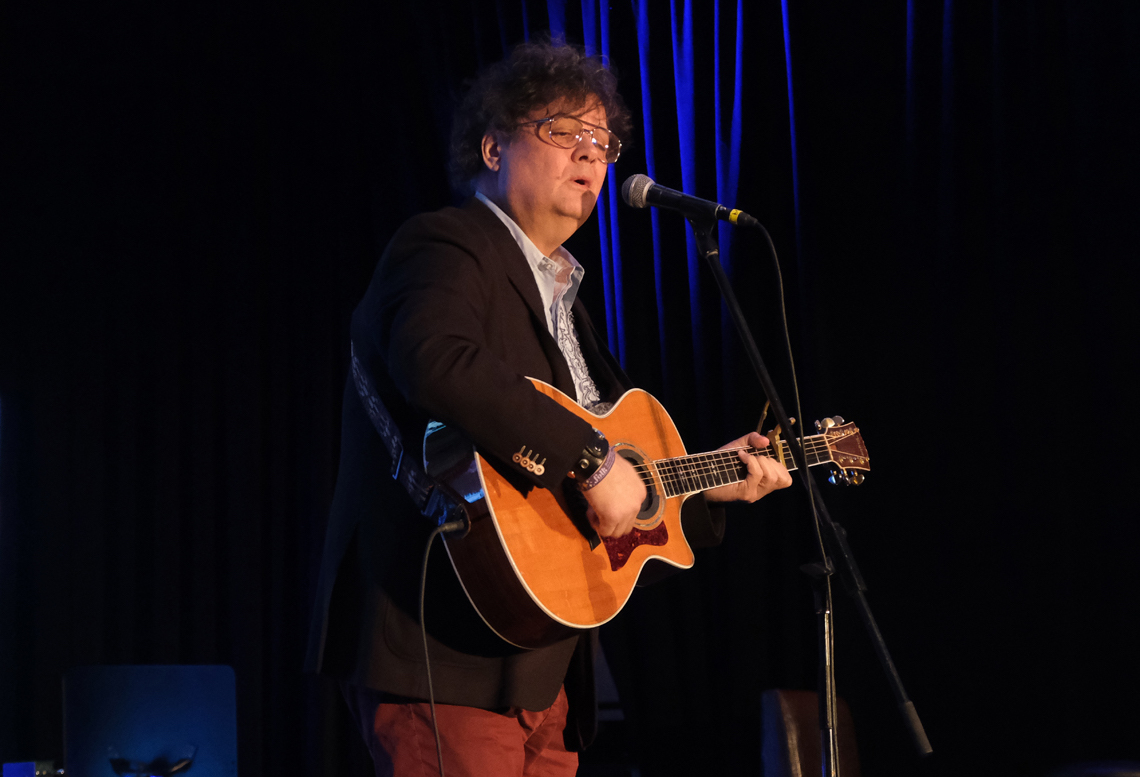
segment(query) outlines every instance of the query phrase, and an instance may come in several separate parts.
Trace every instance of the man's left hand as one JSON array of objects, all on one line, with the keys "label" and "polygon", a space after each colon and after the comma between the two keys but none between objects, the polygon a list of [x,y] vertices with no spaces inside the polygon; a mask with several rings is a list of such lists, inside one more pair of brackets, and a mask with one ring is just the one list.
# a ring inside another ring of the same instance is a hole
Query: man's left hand
[{"label": "man's left hand", "polygon": [[[740,450],[738,455],[748,468],[748,474],[745,480],[736,483],[715,488],[704,493],[707,502],[717,502],[740,501],[751,503],[763,497],[772,491],[788,487],[792,481],[790,473],[779,461],[763,456],[752,456],[744,450]],[[752,432],[721,447],[720,450],[748,447],[764,448],[769,446],[770,442],[766,437],[756,432]]]}]

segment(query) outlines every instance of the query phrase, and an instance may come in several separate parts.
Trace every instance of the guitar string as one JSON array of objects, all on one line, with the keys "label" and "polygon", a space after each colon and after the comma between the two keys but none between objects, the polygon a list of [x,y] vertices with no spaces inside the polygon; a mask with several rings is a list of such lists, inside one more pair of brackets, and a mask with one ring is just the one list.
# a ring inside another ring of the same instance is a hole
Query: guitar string
[{"label": "guitar string", "polygon": [[[765,456],[769,458],[777,458],[770,446],[766,448],[744,447],[656,460],[658,464],[663,462],[680,463],[687,467],[692,463],[702,466],[706,463],[714,464],[727,461],[740,461],[736,455],[738,451],[744,451],[754,456]],[[829,451],[829,446],[825,443],[814,443],[810,442],[805,447],[805,453],[818,456],[821,452]],[[786,458],[789,450],[785,441],[782,445]],[[647,464],[639,464],[634,467],[647,468]],[[824,459],[818,459],[821,461],[830,459],[830,455]]]},{"label": "guitar string", "polygon": [[[701,472],[719,471],[723,464],[740,462],[736,452],[742,450],[754,456],[776,457],[770,446],[763,449],[752,447],[738,448],[657,460],[654,464],[660,470],[662,464],[684,467],[685,470]],[[822,459],[817,455],[829,450],[827,443],[819,444],[808,443],[805,447],[805,454],[815,456],[817,463],[832,459],[829,455]],[[642,472],[651,468],[650,464],[639,464],[634,467]],[[781,446],[787,451],[787,442]]]},{"label": "guitar string", "polygon": [[[738,481],[742,472],[747,472],[743,464],[733,450],[721,452],[716,454],[697,457],[661,460],[655,463],[655,467],[663,479],[673,483],[686,480],[699,483],[707,487]],[[648,471],[650,467],[646,465],[636,468],[642,471]],[[764,454],[748,451],[754,455]]]},{"label": "guitar string", "polygon": [[[694,460],[710,457],[723,457],[734,458],[737,451],[743,450],[755,456],[760,455],[775,459],[775,454],[771,446],[764,448],[748,447],[735,448],[670,458],[661,461]],[[829,451],[830,447],[826,442],[808,439],[805,445],[805,453],[814,454]],[[786,456],[790,451],[789,444],[782,440],[781,449]]]},{"label": "guitar string", "polygon": [[[646,485],[652,485],[652,471],[656,469],[667,491],[675,491],[679,485],[683,492],[693,493],[742,480],[746,469],[736,454],[742,450],[754,456],[776,457],[772,446],[762,448],[745,447],[663,459],[649,463],[635,465],[635,469]],[[813,436],[803,440],[805,453],[815,459],[808,466],[831,460],[830,446],[823,436]],[[783,454],[790,453],[788,441],[779,441]],[[819,457],[820,452],[827,453],[823,458]]]},{"label": "guitar string", "polygon": [[[667,466],[657,468],[668,496],[675,496],[679,493],[695,492],[741,480],[741,468],[743,464],[734,454],[738,449],[656,462]],[[646,479],[647,485],[651,485],[652,475]],[[647,473],[649,467],[641,467]],[[759,450],[751,447],[750,452]]]}]

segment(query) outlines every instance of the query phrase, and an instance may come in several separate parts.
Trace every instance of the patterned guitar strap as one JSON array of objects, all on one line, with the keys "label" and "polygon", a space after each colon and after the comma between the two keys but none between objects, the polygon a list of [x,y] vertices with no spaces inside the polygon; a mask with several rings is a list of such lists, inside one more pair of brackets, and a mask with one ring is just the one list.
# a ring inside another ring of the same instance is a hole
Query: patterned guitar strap
[{"label": "patterned guitar strap", "polygon": [[392,462],[391,475],[406,491],[419,511],[438,526],[465,516],[461,505],[425,473],[417,455],[405,456],[406,450],[399,429],[382,401],[356,353],[354,343],[350,342],[351,371],[354,384],[368,416],[384,444]]}]

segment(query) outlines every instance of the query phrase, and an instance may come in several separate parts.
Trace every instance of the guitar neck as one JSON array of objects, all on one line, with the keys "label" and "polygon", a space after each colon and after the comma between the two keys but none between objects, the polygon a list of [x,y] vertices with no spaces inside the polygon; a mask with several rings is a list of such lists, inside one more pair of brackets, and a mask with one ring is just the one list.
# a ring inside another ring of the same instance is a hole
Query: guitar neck
[{"label": "guitar neck", "polygon": [[[717,487],[743,481],[747,476],[747,467],[737,454],[741,449],[753,456],[762,456],[783,461],[789,472],[798,469],[793,459],[788,441],[780,440],[780,456],[771,445],[765,448],[750,447],[739,449],[722,450],[657,460],[653,462],[668,497],[697,493]],[[803,437],[804,453],[809,467],[831,462],[832,458],[824,434]]]}]

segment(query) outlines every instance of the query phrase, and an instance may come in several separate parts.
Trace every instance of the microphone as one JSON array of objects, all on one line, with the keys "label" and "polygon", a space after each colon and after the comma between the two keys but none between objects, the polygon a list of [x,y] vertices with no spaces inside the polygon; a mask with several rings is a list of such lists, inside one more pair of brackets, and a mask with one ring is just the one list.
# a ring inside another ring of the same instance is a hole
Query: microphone
[{"label": "microphone", "polygon": [[642,208],[652,206],[678,211],[688,218],[721,220],[747,227],[759,227],[760,223],[753,217],[737,209],[731,209],[712,201],[702,199],[671,189],[659,185],[646,175],[636,174],[626,179],[622,187],[622,196],[627,204],[635,208]]}]

